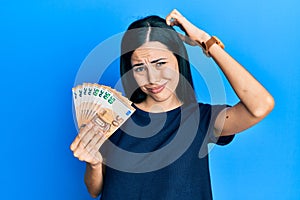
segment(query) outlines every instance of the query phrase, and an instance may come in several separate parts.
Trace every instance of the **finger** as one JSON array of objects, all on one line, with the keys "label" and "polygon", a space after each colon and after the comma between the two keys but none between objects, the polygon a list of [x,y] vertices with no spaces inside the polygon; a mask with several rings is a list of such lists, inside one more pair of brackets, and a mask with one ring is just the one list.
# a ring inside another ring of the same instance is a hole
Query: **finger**
[{"label": "finger", "polygon": [[70,149],[73,151],[76,149],[80,141],[80,139],[78,135],[76,137],[70,146]]},{"label": "finger", "polygon": [[[86,154],[82,154],[89,158],[88,162],[94,164],[98,162],[102,162],[103,159],[102,158],[101,154],[99,150],[99,145],[97,145],[98,141],[101,141],[99,140],[98,139],[96,143],[97,144],[91,144],[90,147],[86,148],[87,151],[83,152]],[[96,140],[92,140],[95,141],[96,141]]]},{"label": "finger", "polygon": [[[80,139],[79,145],[78,143],[77,147],[74,149],[73,153],[74,157],[78,158],[80,161],[84,161],[89,162],[89,163],[93,161],[94,164],[95,160],[95,156],[96,157],[98,156],[94,154],[97,154],[97,150],[94,151],[90,150],[91,152],[91,154],[88,150],[85,145],[85,143],[84,145]],[[97,137],[96,140],[97,141],[98,141]],[[94,146],[96,145],[91,145]],[[98,160],[99,162],[99,157]],[[95,143],[97,143],[96,141]]]},{"label": "finger", "polygon": [[84,146],[87,146],[95,135],[97,135],[99,131],[97,126],[92,127],[88,132],[87,130],[86,134],[81,138],[81,140]]},{"label": "finger", "polygon": [[86,133],[93,127],[93,124],[92,123],[88,123],[87,125],[81,128],[78,134],[79,138],[83,138]]},{"label": "finger", "polygon": [[98,151],[98,154],[92,154],[86,151],[83,151],[78,157],[78,158],[80,161],[84,161],[89,163],[94,164],[98,163],[102,161],[100,153]]},{"label": "finger", "polygon": [[166,17],[165,19],[167,24],[167,25],[171,26],[171,22],[172,24],[174,19],[173,16],[173,11],[175,10],[172,10]]},{"label": "finger", "polygon": [[90,158],[92,158],[89,153],[90,152],[84,151],[82,151],[77,157],[80,161],[91,162],[92,159]]},{"label": "finger", "polygon": [[[92,135],[90,134],[84,133],[86,134],[81,134],[85,136],[85,137],[81,138],[80,138],[79,134],[77,135],[73,142],[70,146],[70,148],[73,152],[77,150],[75,149],[82,148],[78,145],[81,143],[82,147],[85,147],[85,144],[87,144],[87,140],[89,140],[89,135]],[[83,140],[85,138],[84,142]]]},{"label": "finger", "polygon": [[95,148],[96,143],[97,145],[98,140],[102,139],[101,138],[101,135],[99,134],[98,134],[94,135],[94,136],[90,141],[86,147],[87,151],[90,152],[91,152],[92,149]]},{"label": "finger", "polygon": [[85,149],[83,144],[80,142],[79,143],[75,149],[74,148],[73,153],[74,157],[80,158],[79,157]]},{"label": "finger", "polygon": [[181,23],[183,17],[180,12],[175,9],[171,11],[170,14],[167,15],[166,19],[166,23],[171,26],[182,24]]},{"label": "finger", "polygon": [[98,152],[99,150],[102,145],[107,139],[104,134],[101,134],[99,139],[95,145],[95,148],[98,149]]},{"label": "finger", "polygon": [[93,155],[98,153],[100,149],[100,148],[104,142],[105,142],[107,138],[103,135],[100,135],[98,138],[97,142],[94,144],[90,151],[91,154]]}]

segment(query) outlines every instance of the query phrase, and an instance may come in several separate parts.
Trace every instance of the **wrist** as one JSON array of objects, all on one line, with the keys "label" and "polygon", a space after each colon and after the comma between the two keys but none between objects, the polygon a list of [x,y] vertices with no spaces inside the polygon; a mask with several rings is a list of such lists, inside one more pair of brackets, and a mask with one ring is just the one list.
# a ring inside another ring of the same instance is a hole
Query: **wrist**
[{"label": "wrist", "polygon": [[206,33],[205,32],[202,36],[201,44],[202,43],[204,42],[205,44],[211,37],[212,36]]},{"label": "wrist", "polygon": [[207,42],[211,37],[209,34],[201,30],[197,31],[194,35],[195,36],[194,38],[196,39],[194,39],[201,47],[201,44]]},{"label": "wrist", "polygon": [[90,167],[90,168],[94,169],[98,169],[102,168],[102,162],[99,162],[95,163],[87,163]]},{"label": "wrist", "polygon": [[223,49],[224,49],[224,44],[215,36],[210,37],[207,41],[201,43],[201,47],[203,48],[203,52],[209,57],[211,56],[210,52],[210,48],[215,45],[215,44]]}]

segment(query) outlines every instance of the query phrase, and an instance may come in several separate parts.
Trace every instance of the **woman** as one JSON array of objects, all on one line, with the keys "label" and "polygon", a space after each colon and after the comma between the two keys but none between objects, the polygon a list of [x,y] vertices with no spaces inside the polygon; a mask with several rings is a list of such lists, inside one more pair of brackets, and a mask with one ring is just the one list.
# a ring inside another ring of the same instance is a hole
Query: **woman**
[{"label": "woman", "polygon": [[[212,142],[223,145],[230,143],[234,135],[254,125],[263,119],[274,108],[274,100],[265,88],[248,72],[224,50],[221,42],[192,24],[175,9],[165,19],[155,16],[150,16],[132,23],[122,38],[121,72],[122,80],[126,95],[134,104],[136,111],[127,122],[106,141],[92,123],[82,128],[71,146],[74,156],[87,163],[86,167],[85,180],[88,190],[92,196],[96,197],[101,194],[101,199],[185,199],[212,199],[207,150],[207,144]],[[193,85],[187,53],[182,40],[189,44],[201,46],[206,54],[215,60],[241,101],[231,107],[198,103],[193,92]],[[125,151],[146,155],[136,160],[129,160],[110,148],[109,141]],[[178,26],[185,32],[187,36],[178,35],[172,26]],[[114,167],[113,160],[118,161],[123,167]],[[101,146],[101,154],[97,151]],[[144,128],[138,130],[137,126]],[[203,146],[206,151],[202,152]]]}]

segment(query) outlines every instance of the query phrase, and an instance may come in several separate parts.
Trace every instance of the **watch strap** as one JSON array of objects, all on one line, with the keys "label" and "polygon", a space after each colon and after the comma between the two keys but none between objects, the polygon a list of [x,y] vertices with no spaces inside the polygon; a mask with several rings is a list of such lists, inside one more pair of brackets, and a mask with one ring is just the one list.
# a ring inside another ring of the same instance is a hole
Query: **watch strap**
[{"label": "watch strap", "polygon": [[203,44],[201,45],[205,54],[210,57],[210,55],[209,50],[212,45],[215,44],[219,45],[223,50],[225,47],[223,43],[215,36],[212,36],[210,39],[205,42],[201,43]]}]

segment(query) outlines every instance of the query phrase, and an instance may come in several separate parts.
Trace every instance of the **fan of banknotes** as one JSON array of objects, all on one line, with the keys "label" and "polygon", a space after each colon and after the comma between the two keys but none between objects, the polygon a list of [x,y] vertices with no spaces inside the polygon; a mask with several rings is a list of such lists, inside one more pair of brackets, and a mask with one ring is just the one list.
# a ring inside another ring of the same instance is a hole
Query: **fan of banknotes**
[{"label": "fan of banknotes", "polygon": [[91,120],[100,127],[102,132],[107,138],[113,134],[133,113],[136,109],[130,105],[133,103],[125,97],[121,93],[110,87],[104,85],[100,85],[96,83],[83,83],[82,85],[78,85],[72,89],[74,105],[76,114],[77,124],[79,128],[90,122]]}]

